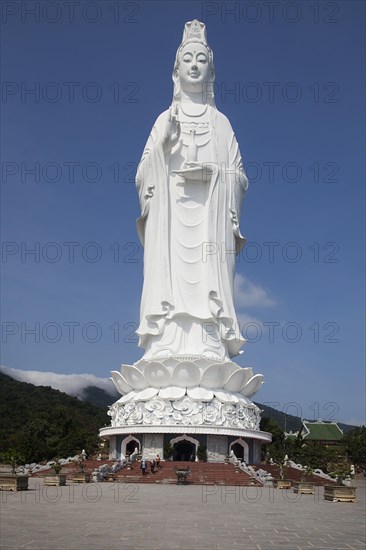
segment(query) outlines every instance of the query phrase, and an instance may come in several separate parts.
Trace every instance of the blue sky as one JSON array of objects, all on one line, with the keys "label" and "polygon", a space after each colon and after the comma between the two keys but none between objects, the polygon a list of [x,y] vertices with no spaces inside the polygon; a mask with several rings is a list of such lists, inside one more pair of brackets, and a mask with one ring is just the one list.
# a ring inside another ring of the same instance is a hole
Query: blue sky
[{"label": "blue sky", "polygon": [[[132,176],[155,118],[170,105],[172,94],[171,71],[185,22],[197,18],[206,23],[209,42],[214,51],[217,107],[228,116],[238,139],[250,182],[240,226],[249,243],[237,263],[237,311],[247,343],[237,362],[265,375],[266,383],[255,398],[306,418],[336,419],[357,424],[364,422],[365,385],[364,372],[364,100],[365,84],[364,33],[365,7],[363,2],[251,2],[78,2],[73,11],[61,2],[4,2],[2,42],[2,272],[2,364],[11,368],[71,374],[88,373],[105,378],[122,363],[134,363],[142,354],[133,334],[138,322],[142,274],[142,252],[134,225],[140,211]],[[40,12],[29,13],[38,3]]]}]

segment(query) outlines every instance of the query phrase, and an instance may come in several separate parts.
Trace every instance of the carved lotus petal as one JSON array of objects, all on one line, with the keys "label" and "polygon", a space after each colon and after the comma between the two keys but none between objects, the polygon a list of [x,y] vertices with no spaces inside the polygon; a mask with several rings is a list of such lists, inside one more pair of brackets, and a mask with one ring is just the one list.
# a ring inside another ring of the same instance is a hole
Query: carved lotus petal
[{"label": "carved lotus petal", "polygon": [[147,381],[150,386],[157,388],[163,388],[168,386],[172,384],[172,380],[171,375],[169,371],[165,365],[159,362],[151,362],[145,366],[144,371],[145,376]]},{"label": "carved lotus petal", "polygon": [[241,369],[245,372],[245,380],[243,384],[240,389],[246,386],[246,385],[250,380],[253,376],[253,369],[249,367]]},{"label": "carved lotus petal", "polygon": [[[143,371],[144,367],[149,363],[149,361],[142,359],[141,359],[136,362],[135,362],[133,366],[134,366],[140,370]],[[123,364],[122,367],[124,366]]]},{"label": "carved lotus petal", "polygon": [[263,383],[264,378],[262,374],[258,374],[254,376],[253,376],[248,382],[241,390],[241,394],[246,397],[249,397],[255,394],[260,388]]},{"label": "carved lotus petal", "polygon": [[131,386],[127,383],[124,377],[117,371],[112,371],[111,374],[112,376],[112,380],[117,389],[121,395],[128,393],[132,390]]},{"label": "carved lotus petal", "polygon": [[164,399],[177,399],[181,398],[185,395],[186,389],[187,388],[182,388],[175,386],[170,386],[159,390],[159,397],[163,398]]},{"label": "carved lotus petal", "polygon": [[224,389],[225,389],[232,392],[239,392],[242,387],[246,383],[248,374],[244,368],[239,368],[230,375],[225,385],[224,384]]},{"label": "carved lotus petal", "polygon": [[227,369],[227,374],[228,378],[235,372],[240,368],[238,365],[231,361],[229,362],[224,363],[224,364]]},{"label": "carved lotus petal", "polygon": [[124,404],[132,400],[136,394],[137,392],[133,390],[131,391],[118,400],[118,403]]},{"label": "carved lotus petal", "polygon": [[247,371],[249,376],[248,380],[249,382],[249,379],[253,377],[254,374],[253,369],[252,367],[245,367],[246,372]]},{"label": "carved lotus petal", "polygon": [[175,367],[179,362],[180,361],[174,358],[170,357],[171,358],[163,359],[162,362],[166,367]]},{"label": "carved lotus petal", "polygon": [[138,390],[142,390],[149,386],[145,378],[139,369],[134,366],[127,365],[123,365],[123,369],[125,377],[127,382],[133,389]]},{"label": "carved lotus petal", "polygon": [[198,386],[200,382],[200,371],[198,367],[193,362],[183,361],[176,366],[172,374],[172,378],[173,384],[179,387],[190,387]]},{"label": "carved lotus petal", "polygon": [[229,391],[223,390],[215,390],[215,395],[219,400],[220,401],[224,403],[228,403],[233,404],[238,403],[238,398],[233,394]]},{"label": "carved lotus petal", "polygon": [[200,384],[203,387],[209,389],[222,388],[228,376],[227,367],[225,364],[215,364],[210,366],[204,371]]},{"label": "carved lotus petal", "polygon": [[194,361],[196,365],[202,369],[203,368],[205,368],[212,364],[212,360],[204,358],[199,358],[201,359],[197,359]]},{"label": "carved lotus petal", "polygon": [[159,390],[156,388],[147,388],[143,390],[138,392],[137,392],[133,399],[135,401],[146,401],[156,396]]},{"label": "carved lotus petal", "polygon": [[209,401],[213,398],[214,394],[212,390],[209,390],[202,387],[197,387],[193,388],[188,388],[187,391],[187,395],[191,398],[198,401]]}]

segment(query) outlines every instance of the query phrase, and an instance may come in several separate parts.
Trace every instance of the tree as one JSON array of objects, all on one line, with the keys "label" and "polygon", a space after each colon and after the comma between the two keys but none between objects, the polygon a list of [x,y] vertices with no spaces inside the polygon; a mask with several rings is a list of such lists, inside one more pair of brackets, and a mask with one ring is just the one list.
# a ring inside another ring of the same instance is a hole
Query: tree
[{"label": "tree", "polygon": [[260,430],[268,432],[272,434],[272,443],[266,446],[266,451],[273,460],[278,463],[283,463],[286,454],[285,439],[285,434],[276,421],[266,417],[262,417],[260,424]]},{"label": "tree", "polygon": [[206,445],[202,444],[200,444],[197,449],[197,457],[199,461],[203,461],[206,462],[207,460],[207,449]]},{"label": "tree", "polygon": [[286,441],[286,449],[290,460],[313,469],[318,468],[322,469],[325,472],[327,472],[329,464],[337,459],[339,454],[338,449],[325,446],[317,442],[307,443],[303,441],[301,437],[289,438]]},{"label": "tree", "polygon": [[169,441],[168,442],[164,444],[164,459],[170,459],[173,454],[173,448]]},{"label": "tree", "polygon": [[357,465],[362,466],[366,466],[366,427],[362,426],[355,429],[345,434],[343,440],[349,458]]}]

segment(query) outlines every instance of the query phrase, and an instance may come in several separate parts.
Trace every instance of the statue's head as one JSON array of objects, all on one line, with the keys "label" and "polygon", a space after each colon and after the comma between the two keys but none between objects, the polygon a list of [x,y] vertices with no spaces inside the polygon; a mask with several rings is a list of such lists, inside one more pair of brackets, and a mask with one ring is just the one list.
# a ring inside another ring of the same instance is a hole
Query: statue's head
[{"label": "statue's head", "polygon": [[185,24],[182,42],[177,51],[172,78],[174,83],[174,88],[173,103],[179,103],[181,98],[181,90],[191,93],[202,93],[203,101],[215,107],[213,86],[215,75],[213,61],[213,53],[207,43],[205,25],[196,20]]}]

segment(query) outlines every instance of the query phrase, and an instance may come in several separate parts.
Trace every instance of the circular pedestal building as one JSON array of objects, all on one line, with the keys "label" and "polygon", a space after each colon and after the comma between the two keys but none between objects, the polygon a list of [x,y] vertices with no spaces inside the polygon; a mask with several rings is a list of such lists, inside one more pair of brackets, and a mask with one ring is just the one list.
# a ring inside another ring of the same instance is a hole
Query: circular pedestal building
[{"label": "circular pedestal building", "polygon": [[100,430],[100,435],[110,441],[110,459],[122,460],[137,449],[146,459],[171,456],[175,460],[195,460],[200,447],[207,452],[207,461],[222,462],[233,452],[237,458],[251,464],[260,462],[260,443],[269,443],[272,435],[260,431],[260,410],[250,399],[263,383],[263,375],[253,375],[252,368],[242,368],[231,361],[215,362],[203,357],[186,356],[152,361],[141,360],[134,365],[122,365],[121,373],[114,371],[111,378],[122,397],[110,407],[111,426]]}]

